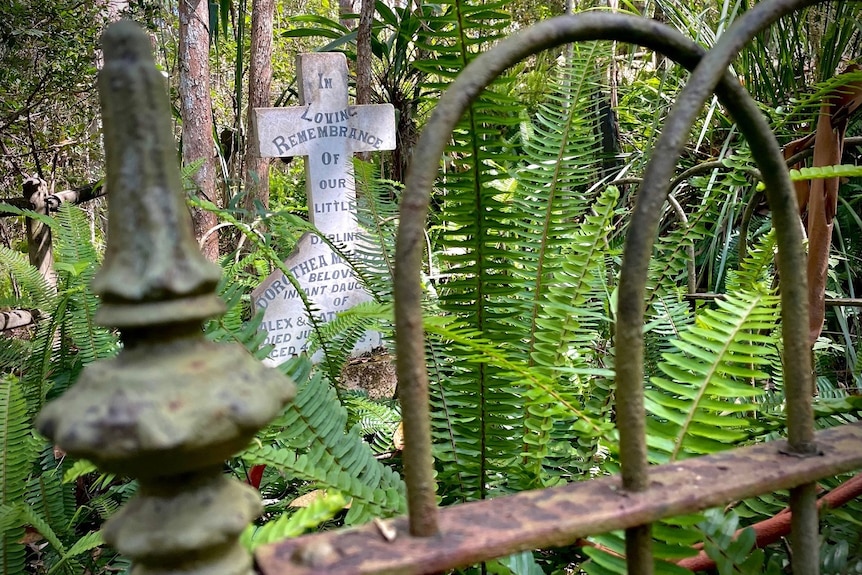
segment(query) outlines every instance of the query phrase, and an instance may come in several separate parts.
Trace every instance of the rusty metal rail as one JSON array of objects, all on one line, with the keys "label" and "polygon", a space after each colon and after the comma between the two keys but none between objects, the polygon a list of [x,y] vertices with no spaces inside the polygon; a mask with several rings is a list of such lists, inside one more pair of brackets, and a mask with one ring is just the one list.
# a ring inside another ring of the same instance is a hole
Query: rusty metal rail
[{"label": "rusty metal rail", "polygon": [[[440,572],[523,550],[570,544],[581,537],[635,526],[672,516],[695,512],[760,494],[794,487],[822,477],[835,475],[862,467],[862,424],[858,423],[820,432],[816,438],[824,454],[810,459],[785,454],[788,446],[783,440],[650,468],[650,485],[640,493],[623,490],[619,476],[528,492],[440,509],[440,534],[434,537],[411,537],[405,517],[353,529],[307,536],[261,547],[256,554],[257,564],[264,574],[319,575],[361,574],[366,575],[416,575]],[[395,538],[389,541],[383,532],[395,532]]]}]

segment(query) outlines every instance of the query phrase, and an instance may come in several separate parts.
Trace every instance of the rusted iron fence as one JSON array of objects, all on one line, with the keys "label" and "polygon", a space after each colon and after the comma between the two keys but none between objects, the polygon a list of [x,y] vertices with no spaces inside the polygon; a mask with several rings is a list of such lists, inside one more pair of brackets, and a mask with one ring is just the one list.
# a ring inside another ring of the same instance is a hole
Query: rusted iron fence
[{"label": "rusted iron fence", "polygon": [[[862,468],[862,424],[853,424],[814,433],[804,245],[795,196],[778,144],[751,97],[726,70],[742,46],[784,14],[813,3],[809,0],[766,0],[751,7],[708,53],[664,24],[622,14],[586,13],[547,20],[506,40],[468,66],[440,100],[417,146],[402,200],[395,281],[397,362],[405,441],[404,466],[409,517],[378,522],[356,529],[311,535],[263,547],[255,554],[259,570],[266,574],[434,573],[521,551],[569,544],[586,535],[625,528],[628,573],[646,575],[653,573],[650,522],[788,488],[792,517],[792,566],[795,574],[818,574],[818,521],[815,480]],[[667,120],[639,190],[625,246],[616,325],[617,348],[629,350],[616,367],[616,419],[619,423],[621,475],[440,509],[436,506],[421,309],[420,268],[429,199],[445,144],[466,107],[502,71],[526,57],[561,44],[588,40],[631,42],[660,52],[693,72]],[[251,573],[251,566],[237,549],[236,537],[259,506],[250,490],[219,478],[218,461],[237,448],[293,394],[289,382],[267,375],[200,340],[199,321],[219,311],[212,294],[216,273],[195,255],[188,220],[166,190],[181,198],[177,174],[163,168],[172,163],[167,101],[153,86],[146,39],[126,23],[111,27],[105,41],[106,66],[101,80],[112,222],[105,265],[93,287],[105,300],[99,319],[122,330],[126,347],[117,359],[88,367],[79,383],[40,415],[38,428],[71,453],[88,457],[106,469],[141,477],[141,495],[105,528],[106,539],[137,562],[137,573]],[[647,465],[643,384],[643,329],[647,270],[660,215],[676,163],[699,110],[715,92],[747,139],[764,180],[779,244],[787,439],[660,466]],[[158,125],[158,138],[138,137]],[[138,92],[152,96],[154,105],[137,97]],[[176,230],[166,230],[165,218],[177,224]],[[170,434],[158,428],[170,421]]]}]

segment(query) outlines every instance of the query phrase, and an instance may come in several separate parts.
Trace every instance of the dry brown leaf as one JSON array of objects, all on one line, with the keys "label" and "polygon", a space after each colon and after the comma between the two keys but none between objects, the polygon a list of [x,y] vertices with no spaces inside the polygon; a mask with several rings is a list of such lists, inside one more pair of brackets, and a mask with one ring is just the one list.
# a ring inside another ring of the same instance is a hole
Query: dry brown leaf
[{"label": "dry brown leaf", "polygon": [[[308,507],[310,504],[319,499],[326,496],[327,491],[322,489],[316,489],[292,500],[288,505],[289,507],[300,508]],[[344,507],[344,509],[348,509],[352,506],[350,500]]]},{"label": "dry brown leaf", "polygon": [[[794,182],[801,218],[808,234],[809,250],[806,274],[808,282],[809,304],[809,341],[812,346],[821,333],[825,315],[825,294],[833,221],[837,211],[840,178],[829,178]],[[849,117],[862,106],[862,82],[847,82],[823,98],[815,132],[791,142],[784,147],[783,153],[786,160],[805,148],[814,147],[813,168],[841,164],[844,136]],[[853,64],[841,74],[859,71],[862,67]],[[802,168],[801,162],[791,167]]]},{"label": "dry brown leaf", "polygon": [[398,426],[393,434],[393,438],[392,439],[394,448],[399,451],[402,451],[404,448],[404,435],[403,422],[399,422]]}]

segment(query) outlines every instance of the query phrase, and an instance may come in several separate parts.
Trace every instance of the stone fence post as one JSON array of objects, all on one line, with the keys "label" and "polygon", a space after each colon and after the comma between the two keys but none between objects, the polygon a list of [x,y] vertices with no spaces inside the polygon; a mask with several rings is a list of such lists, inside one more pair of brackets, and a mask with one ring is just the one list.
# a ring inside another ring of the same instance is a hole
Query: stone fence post
[{"label": "stone fence post", "polygon": [[198,574],[251,575],[251,559],[238,542],[239,534],[262,509],[258,492],[222,474],[223,461],[249,443],[256,431],[277,415],[295,393],[293,383],[279,372],[264,367],[237,344],[217,344],[204,339],[200,322],[222,312],[223,305],[214,292],[222,270],[202,256],[195,241],[181,183],[170,125],[170,112],[165,83],[153,64],[148,37],[134,23],[122,21],[112,24],[103,36],[105,63],[99,79],[103,118],[109,213],[108,241],[104,265],[93,281],[93,289],[103,300],[95,320],[120,330],[124,346],[117,357],[87,365],[77,382],[62,396],[46,405],[36,421],[37,429],[69,454],[89,459],[105,471],[136,477],[140,483],[139,494],[103,526],[104,539],[135,562],[134,575]]}]

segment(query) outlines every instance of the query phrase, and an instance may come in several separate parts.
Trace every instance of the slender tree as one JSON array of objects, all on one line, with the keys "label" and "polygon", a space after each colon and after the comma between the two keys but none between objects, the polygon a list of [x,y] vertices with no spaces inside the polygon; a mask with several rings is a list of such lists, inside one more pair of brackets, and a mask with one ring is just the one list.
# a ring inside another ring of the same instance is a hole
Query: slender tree
[{"label": "slender tree", "polygon": [[[251,42],[249,69],[249,93],[247,125],[251,131],[251,115],[254,108],[269,106],[272,75],[272,48],[273,24],[275,0],[253,0]],[[265,206],[269,205],[269,184],[268,180],[269,160],[258,156],[252,143],[256,135],[250,132],[246,147],[245,166],[245,205],[247,209],[253,209],[255,199]]]},{"label": "slender tree", "polygon": [[349,29],[353,29],[355,26],[355,21],[352,17],[348,18],[346,16],[354,12],[354,0],[339,0],[340,23]]},{"label": "slender tree", "polygon": [[[210,91],[208,54],[209,44],[209,20],[208,3],[204,0],[181,0],[179,7],[179,60],[180,66],[179,89],[182,120],[182,158],[184,166],[201,161],[200,168],[193,173],[191,177],[201,198],[217,203],[215,179],[215,161],[213,136],[212,103]],[[200,240],[218,223],[214,213],[197,209],[193,211],[194,234]],[[217,233],[207,236],[202,249],[207,258],[214,261],[219,257],[219,246]]]},{"label": "slender tree", "polygon": [[371,38],[375,6],[374,0],[362,0],[359,25],[357,31],[356,82],[356,104],[371,104],[372,92],[372,61]]},{"label": "slender tree", "polygon": [[[356,105],[371,104],[372,92],[372,61],[371,38],[375,7],[375,0],[362,0],[359,24],[357,30],[356,75]],[[367,161],[370,157],[369,153],[363,152],[357,155],[362,159]]]}]

